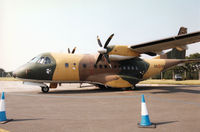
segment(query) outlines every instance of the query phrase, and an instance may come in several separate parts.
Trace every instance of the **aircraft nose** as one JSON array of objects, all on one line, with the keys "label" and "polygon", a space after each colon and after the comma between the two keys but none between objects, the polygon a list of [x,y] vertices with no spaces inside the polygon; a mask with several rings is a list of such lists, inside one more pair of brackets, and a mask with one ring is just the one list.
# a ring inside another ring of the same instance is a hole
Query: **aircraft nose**
[{"label": "aircraft nose", "polygon": [[17,69],[13,72],[13,77],[16,78],[26,78],[27,70],[23,67],[21,67]]}]

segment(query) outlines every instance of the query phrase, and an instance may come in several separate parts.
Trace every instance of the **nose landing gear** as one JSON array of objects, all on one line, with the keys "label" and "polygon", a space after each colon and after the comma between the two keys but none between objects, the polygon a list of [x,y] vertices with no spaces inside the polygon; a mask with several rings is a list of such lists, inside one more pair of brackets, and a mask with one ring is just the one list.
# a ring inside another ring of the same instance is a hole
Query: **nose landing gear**
[{"label": "nose landing gear", "polygon": [[[49,88],[46,84],[42,86],[41,87],[41,91],[44,93],[48,93],[50,88],[57,88],[57,84],[59,83],[50,83]],[[60,84],[61,86],[61,83]]]},{"label": "nose landing gear", "polygon": [[41,91],[44,93],[48,93],[49,91],[49,87],[47,86],[43,87],[41,87]]}]

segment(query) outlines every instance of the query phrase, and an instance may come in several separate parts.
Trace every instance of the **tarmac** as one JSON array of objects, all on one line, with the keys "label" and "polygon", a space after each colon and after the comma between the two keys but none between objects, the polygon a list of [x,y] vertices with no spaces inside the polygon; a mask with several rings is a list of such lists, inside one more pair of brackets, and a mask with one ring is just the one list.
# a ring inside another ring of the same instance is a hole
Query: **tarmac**
[{"label": "tarmac", "polygon": [[[5,93],[6,111],[8,119],[12,119],[14,120],[5,124],[0,124],[0,132],[4,132],[8,131],[15,132],[42,132],[46,131],[51,132],[131,132],[135,131],[140,132],[198,132],[200,129],[200,86],[176,85],[137,85],[137,89],[133,91],[125,91],[121,89],[101,90],[94,86],[85,83],[82,89],[79,84],[64,84],[56,89],[51,89],[49,93],[46,94],[42,93],[40,88],[36,86],[24,85],[19,81],[0,81],[0,92],[4,91]],[[154,128],[138,128],[137,123],[140,123],[141,113],[141,95],[144,94],[151,122],[156,123],[158,127]]]}]

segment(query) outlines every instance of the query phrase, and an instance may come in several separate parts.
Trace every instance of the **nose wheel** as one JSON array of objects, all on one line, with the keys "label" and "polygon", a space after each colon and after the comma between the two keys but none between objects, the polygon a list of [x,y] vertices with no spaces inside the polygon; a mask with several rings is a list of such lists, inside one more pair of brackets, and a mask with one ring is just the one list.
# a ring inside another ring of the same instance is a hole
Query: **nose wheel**
[{"label": "nose wheel", "polygon": [[48,93],[49,91],[49,87],[47,86],[45,87],[41,87],[41,91],[44,93]]}]

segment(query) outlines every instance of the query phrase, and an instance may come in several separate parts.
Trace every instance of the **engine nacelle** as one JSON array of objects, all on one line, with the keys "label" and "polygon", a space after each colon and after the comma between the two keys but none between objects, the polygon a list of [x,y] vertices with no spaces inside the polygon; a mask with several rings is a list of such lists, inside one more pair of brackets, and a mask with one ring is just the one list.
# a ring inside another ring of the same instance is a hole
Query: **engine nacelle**
[{"label": "engine nacelle", "polygon": [[107,47],[108,53],[109,55],[113,55],[128,56],[139,57],[140,55],[141,54],[134,51],[130,48],[128,47],[130,46],[120,45],[116,45],[114,46],[109,46]]}]

